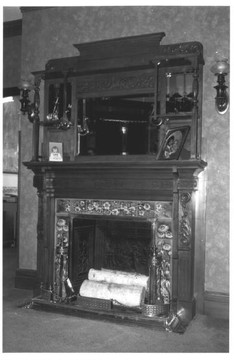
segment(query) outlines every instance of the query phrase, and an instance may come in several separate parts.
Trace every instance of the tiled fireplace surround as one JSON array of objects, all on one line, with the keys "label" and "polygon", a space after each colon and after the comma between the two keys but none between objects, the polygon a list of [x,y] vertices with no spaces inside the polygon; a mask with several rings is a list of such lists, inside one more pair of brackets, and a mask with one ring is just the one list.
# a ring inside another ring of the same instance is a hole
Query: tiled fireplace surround
[{"label": "tiled fireplace surround", "polygon": [[[29,162],[24,164],[34,172],[34,185],[38,190],[39,207],[38,218],[38,258],[37,262],[38,288],[42,282],[45,288],[57,287],[57,295],[65,297],[65,289],[63,285],[59,288],[58,284],[63,282],[61,276],[71,277],[74,260],[72,256],[73,243],[75,240],[73,224],[77,221],[84,220],[92,220],[98,223],[99,219],[112,223],[116,220],[134,224],[150,224],[144,235],[149,239],[146,254],[154,239],[158,244],[162,243],[157,235],[157,230],[160,225],[165,224],[165,217],[173,237],[165,242],[171,246],[168,263],[170,263],[170,309],[176,312],[182,308],[186,310],[188,322],[192,319],[196,312],[196,301],[194,293],[194,247],[196,239],[195,228],[195,195],[198,183],[198,175],[204,168],[206,164],[201,160],[165,161],[156,161],[150,156],[127,157],[119,156],[113,157],[107,156],[95,158],[80,157],[76,162],[53,163],[45,162]],[[63,273],[59,275],[59,270],[58,266],[61,253],[66,255]],[[94,260],[85,267],[94,267],[98,262]],[[99,262],[99,267],[106,265]],[[96,253],[92,252],[92,260]]]}]

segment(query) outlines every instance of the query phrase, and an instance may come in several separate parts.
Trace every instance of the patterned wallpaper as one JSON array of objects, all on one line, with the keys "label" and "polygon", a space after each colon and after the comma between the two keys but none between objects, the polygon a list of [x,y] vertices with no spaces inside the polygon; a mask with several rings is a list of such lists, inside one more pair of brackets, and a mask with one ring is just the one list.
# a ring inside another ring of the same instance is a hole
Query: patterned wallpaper
[{"label": "patterned wallpaper", "polygon": [[[187,7],[154,6],[96,7],[59,7],[24,13],[23,18],[22,59],[22,77],[28,77],[31,71],[43,70],[47,61],[52,58],[75,56],[78,52],[72,45],[84,42],[157,32],[165,32],[166,34],[161,43],[165,44],[190,41],[200,41],[204,47],[204,56],[205,60],[204,73],[203,108],[203,159],[208,162],[208,167],[205,172],[207,187],[206,217],[205,222],[206,229],[205,274],[205,290],[228,293],[229,227],[228,221],[229,215],[229,195],[228,191],[229,183],[229,112],[221,116],[215,112],[214,102],[216,79],[210,71],[216,50],[220,50],[229,58],[229,7],[212,6],[208,7],[191,6]],[[32,185],[32,174],[22,167],[21,171],[22,183],[22,188],[20,232],[20,268],[36,269],[36,237],[37,203],[36,192]],[[31,144],[28,140],[31,136],[31,126],[25,118],[22,128],[22,161],[31,160]]]},{"label": "patterned wallpaper", "polygon": [[18,136],[20,120],[21,115],[19,114],[20,104],[18,98],[19,97],[15,97],[13,102],[7,102],[3,104],[3,121],[2,128],[4,136],[3,137],[3,171],[11,173],[18,173]]},{"label": "patterned wallpaper", "polygon": [[4,39],[3,58],[3,87],[5,88],[14,87],[18,87],[20,82],[20,67],[21,45],[21,36],[15,36],[11,37],[5,37]]}]

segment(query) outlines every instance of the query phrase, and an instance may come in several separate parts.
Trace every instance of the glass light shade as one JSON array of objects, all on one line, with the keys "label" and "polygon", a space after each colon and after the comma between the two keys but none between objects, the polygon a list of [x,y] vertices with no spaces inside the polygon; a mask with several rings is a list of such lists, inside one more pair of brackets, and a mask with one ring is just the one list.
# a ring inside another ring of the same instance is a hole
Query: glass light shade
[{"label": "glass light shade", "polygon": [[24,90],[30,90],[32,86],[30,82],[26,80],[22,80],[20,84],[20,88]]},{"label": "glass light shade", "polygon": [[217,82],[218,84],[213,88],[215,88],[217,93],[215,99],[215,103],[216,109],[219,114],[224,114],[227,110],[229,106],[229,96],[227,90],[228,87],[225,84],[225,77],[229,72],[229,68],[228,59],[223,57],[218,57],[220,58],[216,58],[216,62],[215,63],[211,68],[211,73],[212,71],[216,77],[217,75]]},{"label": "glass light shade", "polygon": [[228,59],[223,59],[221,60],[217,60],[215,64],[212,66],[210,70],[216,75],[221,74],[228,74],[229,72],[229,68]]}]

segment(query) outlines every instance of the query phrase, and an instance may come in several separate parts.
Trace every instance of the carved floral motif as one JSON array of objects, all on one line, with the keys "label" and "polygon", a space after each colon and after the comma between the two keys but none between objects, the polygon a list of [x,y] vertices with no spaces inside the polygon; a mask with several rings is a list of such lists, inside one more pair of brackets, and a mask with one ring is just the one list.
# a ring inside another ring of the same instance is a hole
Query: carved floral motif
[{"label": "carved floral motif", "polygon": [[96,78],[94,81],[93,78],[88,78],[81,80],[77,83],[77,93],[86,93],[91,92],[117,90],[142,89],[154,88],[154,75],[150,73],[139,74],[128,76],[112,75],[108,77],[104,78]]},{"label": "carved floral motif", "polygon": [[157,230],[156,239],[157,237],[157,242],[156,242],[158,250],[160,250],[160,252],[162,256],[161,269],[160,268],[161,273],[160,277],[161,279],[160,287],[161,291],[161,295],[163,299],[164,304],[169,304],[171,299],[171,265],[172,249],[172,245],[173,235],[171,229],[171,225],[168,221],[168,223],[164,223],[159,222]]},{"label": "carved floral motif", "polygon": [[201,43],[197,42],[185,42],[187,43],[182,43],[171,45],[165,45],[160,47],[160,55],[162,54],[167,55],[171,55],[188,54],[192,53],[193,54],[202,54],[203,50],[203,47]]},{"label": "carved floral motif", "polygon": [[191,229],[191,223],[189,215],[189,207],[191,199],[191,193],[186,192],[181,194],[180,197],[181,211],[182,213],[180,217],[179,230],[179,235],[180,245],[183,246],[187,247],[190,245],[191,241],[192,230]]}]

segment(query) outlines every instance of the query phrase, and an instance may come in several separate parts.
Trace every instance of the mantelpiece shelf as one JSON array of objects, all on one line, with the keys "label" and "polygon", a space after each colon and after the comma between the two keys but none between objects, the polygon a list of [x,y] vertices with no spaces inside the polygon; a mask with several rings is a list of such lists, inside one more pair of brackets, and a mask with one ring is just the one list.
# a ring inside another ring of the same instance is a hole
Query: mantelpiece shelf
[{"label": "mantelpiece shelf", "polygon": [[123,167],[140,168],[145,169],[143,168],[159,169],[167,169],[170,171],[181,168],[186,169],[196,169],[202,171],[207,165],[206,161],[200,160],[166,160],[156,160],[156,156],[152,155],[132,155],[128,156],[114,155],[105,155],[103,156],[78,156],[75,161],[69,161],[57,162],[49,161],[34,161],[24,162],[25,166],[30,169],[35,169],[45,168],[53,170],[54,169],[64,169],[68,168],[72,169],[85,167],[102,168],[116,168]]}]

